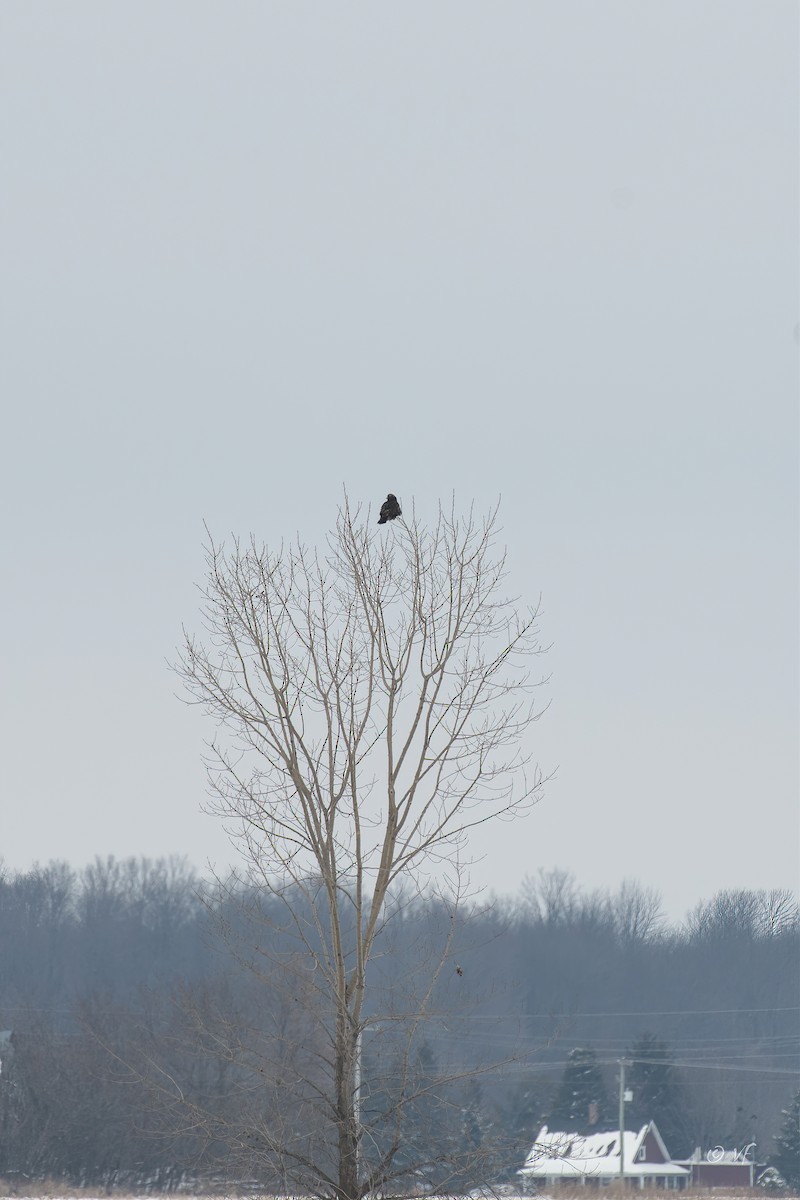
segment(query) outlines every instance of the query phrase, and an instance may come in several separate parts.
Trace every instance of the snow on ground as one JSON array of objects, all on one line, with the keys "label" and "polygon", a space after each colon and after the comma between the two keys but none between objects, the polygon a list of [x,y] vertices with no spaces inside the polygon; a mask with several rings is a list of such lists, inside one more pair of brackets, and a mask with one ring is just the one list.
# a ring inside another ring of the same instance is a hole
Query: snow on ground
[{"label": "snow on ground", "polygon": [[[313,1200],[309,1197],[260,1195],[256,1193],[238,1194],[212,1193],[189,1195],[180,1192],[164,1193],[142,1193],[108,1192],[84,1193],[77,1191],[65,1190],[65,1192],[18,1194],[18,1200],[111,1200],[150,1200],[231,1200]],[[561,1189],[552,1193],[538,1193],[534,1198],[529,1194],[507,1192],[507,1185],[500,1185],[496,1192],[489,1188],[466,1194],[427,1195],[417,1200],[490,1200],[494,1197],[498,1200],[572,1200],[576,1197],[592,1197],[598,1190],[578,1186]],[[702,1188],[683,1190],[680,1195],[692,1200],[741,1200],[748,1196],[767,1196],[762,1189],[721,1190]],[[676,1192],[666,1192],[662,1189],[646,1189],[645,1194],[650,1195],[653,1200],[663,1200],[676,1196]],[[779,1200],[800,1200],[792,1195],[782,1192]],[[0,1192],[0,1196],[7,1197],[13,1193]],[[643,1194],[637,1189],[636,1194]]]}]

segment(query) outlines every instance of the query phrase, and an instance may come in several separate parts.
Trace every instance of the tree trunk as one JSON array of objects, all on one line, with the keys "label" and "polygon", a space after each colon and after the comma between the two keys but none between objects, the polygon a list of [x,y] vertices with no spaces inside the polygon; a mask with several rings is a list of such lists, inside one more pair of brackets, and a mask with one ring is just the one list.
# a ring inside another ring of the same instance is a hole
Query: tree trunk
[{"label": "tree trunk", "polygon": [[344,1010],[337,1015],[337,1030],[335,1046],[336,1117],[338,1126],[338,1167],[337,1200],[360,1200],[358,1173],[358,1132],[356,1116],[356,1059],[358,1034],[353,1030],[348,1011]]}]

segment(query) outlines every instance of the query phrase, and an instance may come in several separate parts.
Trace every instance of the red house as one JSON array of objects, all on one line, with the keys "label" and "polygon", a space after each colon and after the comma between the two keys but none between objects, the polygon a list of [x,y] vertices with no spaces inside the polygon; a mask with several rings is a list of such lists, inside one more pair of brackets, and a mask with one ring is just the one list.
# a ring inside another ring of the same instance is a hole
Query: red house
[{"label": "red house", "polygon": [[733,1188],[750,1188],[754,1187],[756,1165],[754,1159],[755,1143],[751,1143],[740,1150],[726,1150],[719,1146],[704,1153],[698,1147],[689,1159],[681,1160],[680,1165],[684,1166],[691,1172],[691,1185],[708,1188],[726,1187]]},{"label": "red house", "polygon": [[[554,1186],[560,1183],[604,1185],[620,1179],[620,1135],[618,1131],[600,1132],[586,1135],[552,1131],[543,1125],[523,1166],[518,1173],[524,1182],[534,1185]],[[674,1189],[681,1189],[689,1183],[690,1169],[672,1161],[654,1122],[650,1122],[639,1130],[624,1132],[622,1149],[624,1177],[628,1186],[642,1188],[647,1186]]]}]

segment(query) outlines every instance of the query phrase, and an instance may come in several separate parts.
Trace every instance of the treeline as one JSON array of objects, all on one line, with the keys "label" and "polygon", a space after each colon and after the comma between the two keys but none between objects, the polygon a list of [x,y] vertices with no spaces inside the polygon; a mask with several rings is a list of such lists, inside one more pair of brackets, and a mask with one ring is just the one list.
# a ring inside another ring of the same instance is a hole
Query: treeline
[{"label": "treeline", "polygon": [[[616,1119],[617,1061],[627,1056],[634,1088],[630,1122],[656,1119],[674,1158],[700,1147],[757,1145],[756,1156],[765,1161],[795,1089],[800,1058],[797,970],[800,925],[795,897],[784,891],[725,891],[698,905],[679,925],[666,922],[657,893],[628,880],[614,893],[583,890],[567,872],[552,870],[527,879],[516,897],[466,907],[439,898],[399,895],[373,968],[371,1016],[363,1037],[362,1116],[376,1154],[391,1136],[397,1096],[414,1086],[420,1099],[405,1109],[403,1136],[409,1161],[430,1163],[425,1181],[437,1185],[435,1138],[462,1152],[473,1175],[513,1176],[542,1121],[598,1122],[611,1126]],[[325,1054],[319,1037],[325,1026],[308,963],[289,936],[286,908],[235,881],[205,882],[183,861],[106,860],[76,872],[61,862],[0,876],[0,1163],[0,1175],[63,1178],[73,1183],[172,1186],[184,1177],[220,1174],[281,1185],[266,1149],[278,1127],[319,1154],[313,1098],[324,1090]],[[313,958],[314,934],[301,888],[290,909]]]}]

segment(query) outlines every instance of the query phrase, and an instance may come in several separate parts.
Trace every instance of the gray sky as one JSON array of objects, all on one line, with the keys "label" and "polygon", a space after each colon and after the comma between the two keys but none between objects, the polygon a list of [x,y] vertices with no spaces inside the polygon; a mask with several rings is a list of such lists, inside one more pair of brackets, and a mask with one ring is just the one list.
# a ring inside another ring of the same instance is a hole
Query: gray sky
[{"label": "gray sky", "polygon": [[185,854],[199,866],[232,858],[219,824],[201,813],[203,719],[177,702],[165,662],[196,610],[204,519],[213,531],[321,540],[346,482],[351,497],[378,504],[390,489],[425,513],[442,495],[486,507],[499,495],[516,591],[543,601],[553,706],[536,731],[539,760],[560,773],[532,817],[488,833],[475,880],[508,892],[537,867],[566,867],[586,886],[615,885],[628,875],[660,889],[673,916],[721,887],[798,886],[798,10],[794,0],[331,3],[182,0],[5,0],[0,8],[3,648],[1,853],[13,868],[59,856],[80,865],[98,854]]}]

